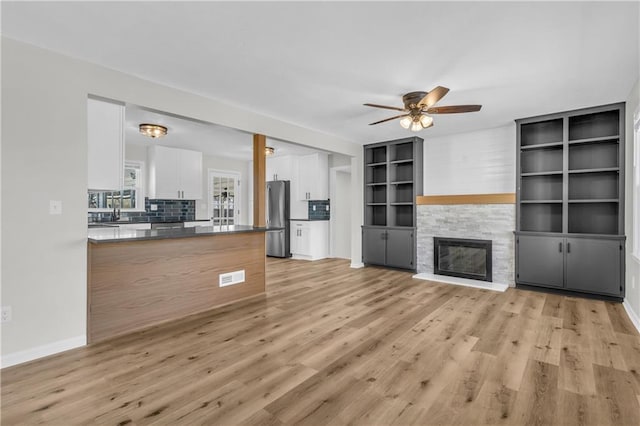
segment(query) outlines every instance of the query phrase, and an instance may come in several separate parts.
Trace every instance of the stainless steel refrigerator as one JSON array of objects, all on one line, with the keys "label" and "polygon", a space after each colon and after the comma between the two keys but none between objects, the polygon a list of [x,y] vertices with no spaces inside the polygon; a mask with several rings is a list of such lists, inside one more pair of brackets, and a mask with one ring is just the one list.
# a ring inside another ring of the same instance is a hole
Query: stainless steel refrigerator
[{"label": "stainless steel refrigerator", "polygon": [[267,256],[278,257],[290,257],[290,181],[270,181],[266,183],[266,199],[267,203],[266,210],[267,215],[266,222],[267,226],[266,239],[266,250]]}]

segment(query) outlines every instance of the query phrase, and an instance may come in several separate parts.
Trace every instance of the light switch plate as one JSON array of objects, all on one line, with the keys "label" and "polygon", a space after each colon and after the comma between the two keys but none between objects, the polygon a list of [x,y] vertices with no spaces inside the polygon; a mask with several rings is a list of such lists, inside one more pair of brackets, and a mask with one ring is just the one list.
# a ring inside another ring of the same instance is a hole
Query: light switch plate
[{"label": "light switch plate", "polygon": [[313,211],[316,211],[316,205],[313,205],[312,208]]},{"label": "light switch plate", "polygon": [[49,213],[51,215],[58,215],[62,214],[62,201],[58,200],[50,200]]},{"label": "light switch plate", "polygon": [[150,210],[153,211],[157,211],[158,207],[156,204],[151,204],[150,206]]}]

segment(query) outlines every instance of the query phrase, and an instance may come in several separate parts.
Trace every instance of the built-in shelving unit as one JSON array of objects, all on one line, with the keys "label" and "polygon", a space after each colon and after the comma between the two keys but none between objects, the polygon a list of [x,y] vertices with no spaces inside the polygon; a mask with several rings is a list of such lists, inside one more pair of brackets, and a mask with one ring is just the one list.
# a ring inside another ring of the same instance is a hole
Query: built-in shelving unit
[{"label": "built-in shelving unit", "polygon": [[[517,252],[516,283],[559,288],[617,297],[623,297],[624,227],[624,103],[604,106],[518,120],[517,221]],[[537,251],[552,248],[563,260],[557,262],[562,270],[549,272],[553,277],[548,276],[550,258]],[[593,246],[603,251],[599,254],[610,262],[605,265],[601,264],[604,260],[592,259],[585,253],[593,253]],[[578,266],[588,269],[596,267],[592,278],[584,274],[575,274]],[[548,245],[545,237],[553,239],[554,244]],[[602,271],[606,271],[609,275],[606,279]]]},{"label": "built-in shelving unit", "polygon": [[363,263],[384,265],[415,270],[415,225],[416,217],[415,198],[422,193],[422,139],[415,137],[368,145],[364,146],[364,186],[364,196],[365,214],[363,230]]}]

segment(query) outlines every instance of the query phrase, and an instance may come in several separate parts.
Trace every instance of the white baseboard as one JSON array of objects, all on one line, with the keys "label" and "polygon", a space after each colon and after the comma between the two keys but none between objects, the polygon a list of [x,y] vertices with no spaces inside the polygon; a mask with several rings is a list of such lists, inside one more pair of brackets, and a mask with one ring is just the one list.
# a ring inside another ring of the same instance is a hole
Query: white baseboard
[{"label": "white baseboard", "polygon": [[86,345],[86,335],[79,336],[58,341],[30,349],[9,354],[2,356],[0,363],[0,368],[4,368],[23,363],[50,355],[54,354]]},{"label": "white baseboard", "polygon": [[362,268],[364,267],[364,263],[360,262],[353,262],[350,264],[350,268],[359,269],[357,268]]},{"label": "white baseboard", "polygon": [[627,299],[624,299],[623,304],[623,306],[629,317],[631,321],[639,333],[640,333],[640,316],[635,312],[634,311],[628,302]]},{"label": "white baseboard", "polygon": [[450,284],[463,286],[502,292],[506,291],[509,286],[505,284],[490,282],[454,277],[439,275],[428,273],[420,273],[413,276],[412,278]]}]

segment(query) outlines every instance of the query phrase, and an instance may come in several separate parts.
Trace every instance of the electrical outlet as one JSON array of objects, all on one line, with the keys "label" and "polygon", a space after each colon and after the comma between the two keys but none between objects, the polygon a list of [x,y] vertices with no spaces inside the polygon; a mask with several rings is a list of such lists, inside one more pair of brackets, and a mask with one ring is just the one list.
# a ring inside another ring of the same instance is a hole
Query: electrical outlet
[{"label": "electrical outlet", "polygon": [[313,211],[316,211],[316,205],[313,205],[312,208]]},{"label": "electrical outlet", "polygon": [[325,208],[326,211],[329,211],[329,205],[326,205]]},{"label": "electrical outlet", "polygon": [[1,322],[10,322],[12,319],[12,310],[11,306],[2,306],[1,309],[1,315],[0,313],[1,318]]},{"label": "electrical outlet", "polygon": [[58,215],[62,214],[62,201],[58,200],[50,200],[49,210],[49,214],[52,215]]},{"label": "electrical outlet", "polygon": [[150,210],[152,211],[156,211],[158,210],[158,206],[155,204],[151,204],[150,206]]}]

